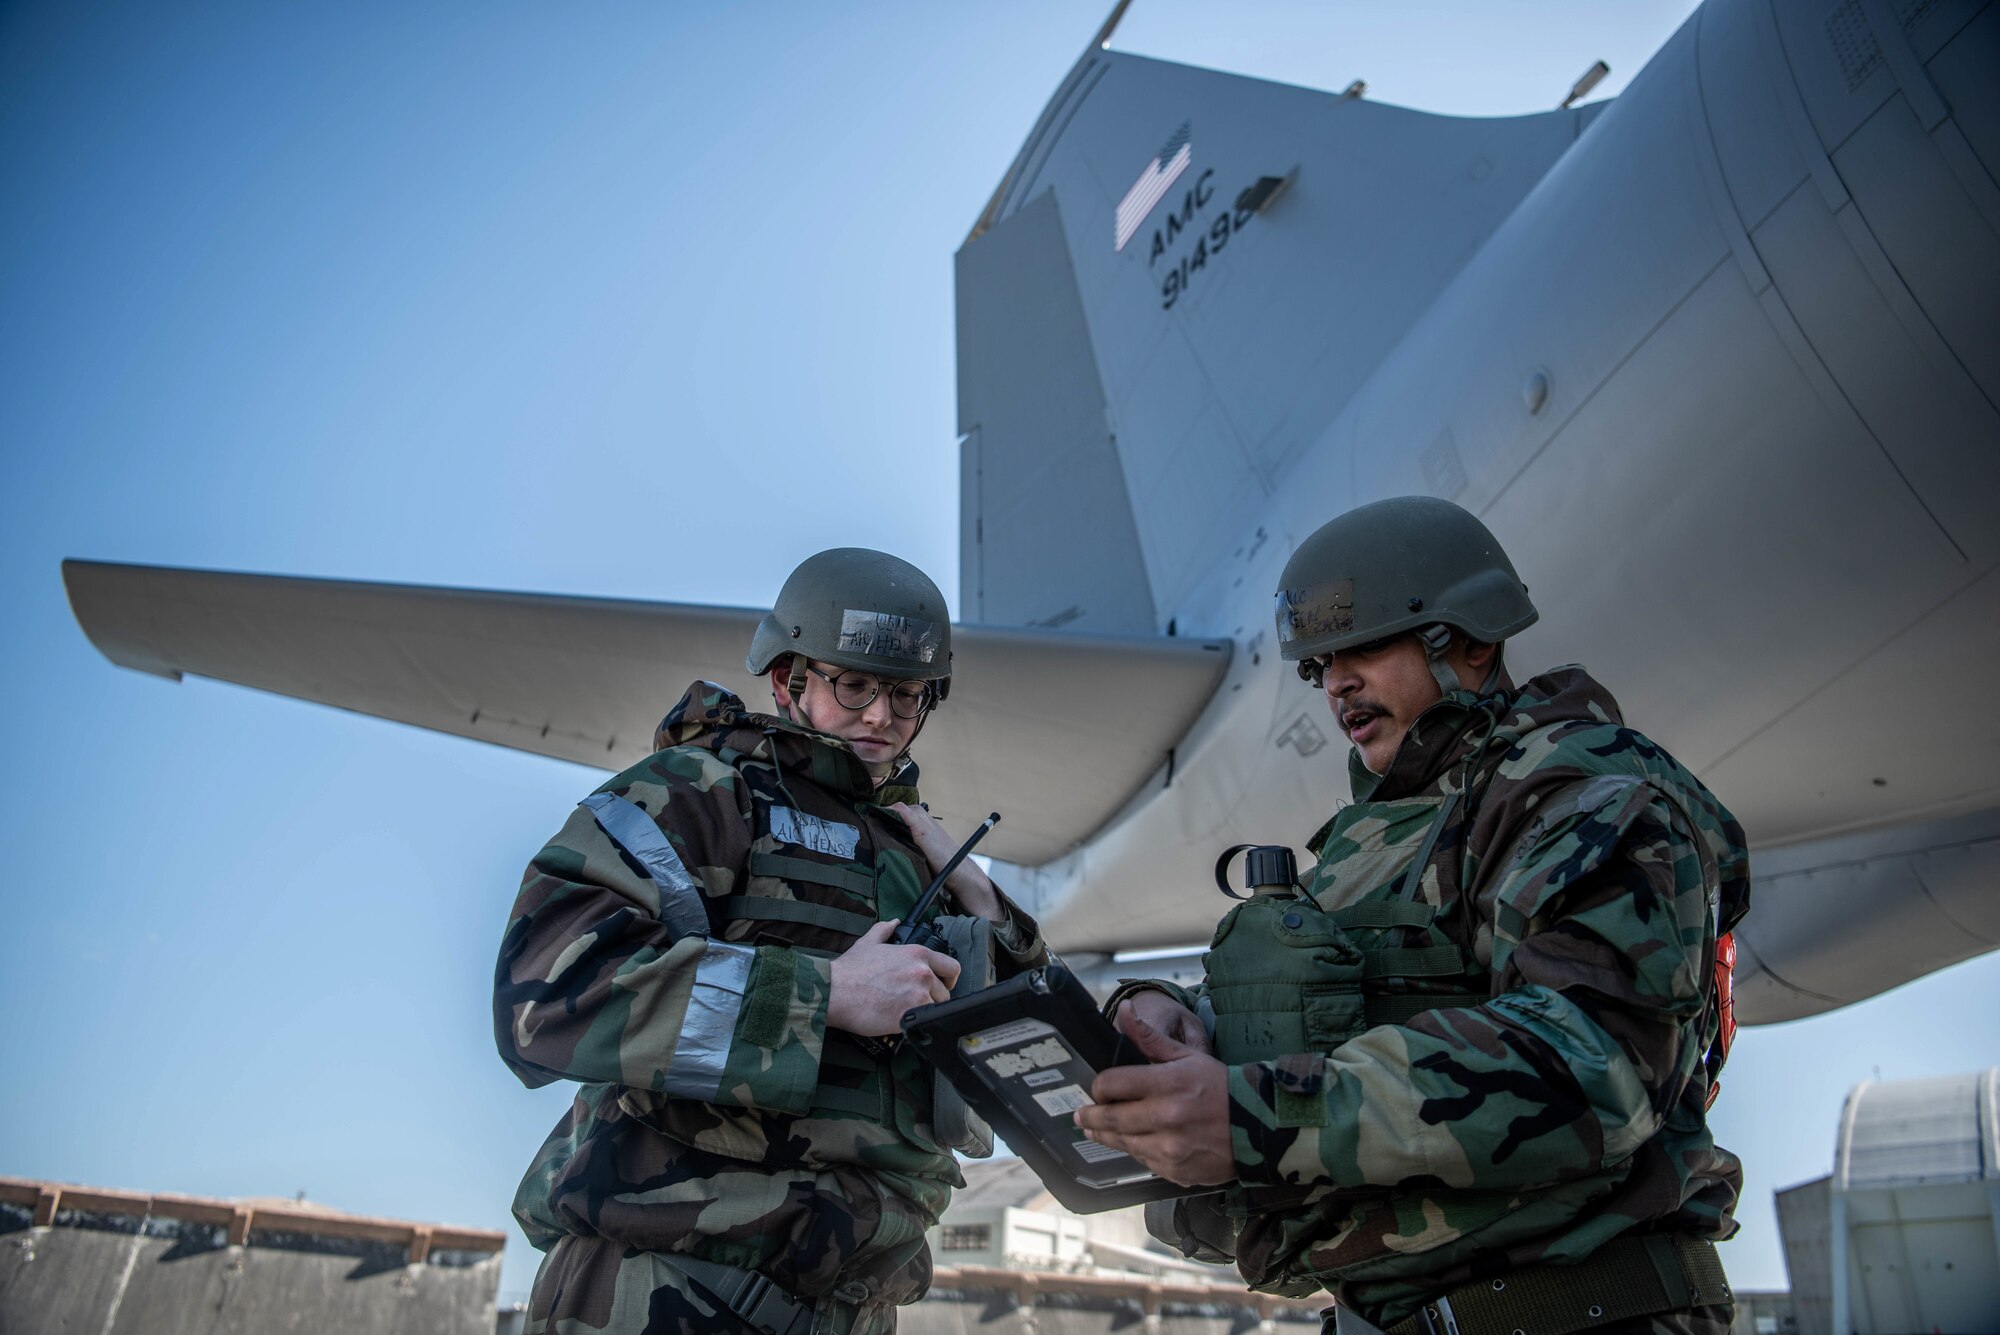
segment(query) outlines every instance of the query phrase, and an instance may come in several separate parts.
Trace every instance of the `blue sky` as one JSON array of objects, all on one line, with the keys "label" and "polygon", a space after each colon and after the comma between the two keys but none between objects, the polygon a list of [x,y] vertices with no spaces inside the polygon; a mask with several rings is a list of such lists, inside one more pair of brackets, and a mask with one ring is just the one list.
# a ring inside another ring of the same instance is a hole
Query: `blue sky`
[{"label": "blue sky", "polygon": [[[0,1005],[10,1017],[0,1092],[0,1173],[158,1191],[311,1197],[349,1210],[501,1228],[519,1171],[568,1096],[521,1089],[492,1056],[487,1004],[492,954],[523,863],[597,778],[582,769],[208,683],[173,685],[111,668],[77,632],[57,577],[63,556],[745,605],[764,603],[799,557],[842,542],[890,547],[957,587],[951,256],[1052,90],[1103,16],[1097,5],[1001,4],[7,5],[0,15],[0,474],[0,685],[14,702],[0,834],[14,864]],[[1506,114],[1551,107],[1594,58],[1610,59],[1614,94],[1692,7],[1675,3],[1140,3],[1115,41],[1121,49],[1328,88],[1366,77],[1373,98],[1456,114]],[[1714,1120],[1750,1164],[1744,1235],[1727,1254],[1740,1287],[1783,1284],[1769,1191],[1827,1170],[1840,1098],[1857,1079],[1960,1072],[1995,1063],[2000,963],[1986,959],[1833,1016],[1746,1034]],[[536,1258],[513,1237],[502,1298],[524,1294]]]}]

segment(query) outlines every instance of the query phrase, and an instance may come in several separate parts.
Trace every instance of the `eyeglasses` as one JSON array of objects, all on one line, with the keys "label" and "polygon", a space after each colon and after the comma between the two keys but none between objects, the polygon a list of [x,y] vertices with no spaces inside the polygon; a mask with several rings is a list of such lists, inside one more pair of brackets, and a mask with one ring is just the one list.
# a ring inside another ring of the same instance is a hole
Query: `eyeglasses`
[{"label": "eyeglasses", "polygon": [[[1327,653],[1299,660],[1296,666],[1299,676],[1315,689],[1323,689],[1325,673],[1331,666],[1335,654]],[[1400,633],[1346,648],[1337,652],[1358,656],[1371,656],[1382,651],[1401,638]]]},{"label": "eyeglasses", "polygon": [[871,673],[848,669],[829,674],[808,663],[806,669],[827,682],[837,703],[851,711],[858,712],[867,708],[887,686],[891,712],[902,719],[918,719],[936,703],[935,685],[928,681],[911,679],[886,683]]}]

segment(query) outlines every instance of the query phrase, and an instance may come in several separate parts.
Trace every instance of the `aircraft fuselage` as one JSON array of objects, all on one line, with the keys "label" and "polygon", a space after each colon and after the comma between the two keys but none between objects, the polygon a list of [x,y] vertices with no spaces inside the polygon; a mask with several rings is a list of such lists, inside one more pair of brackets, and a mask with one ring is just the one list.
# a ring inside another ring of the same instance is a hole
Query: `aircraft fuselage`
[{"label": "aircraft fuselage", "polygon": [[[1203,941],[1222,907],[1205,870],[1224,843],[1301,842],[1345,795],[1345,746],[1322,701],[1277,660],[1269,629],[1278,572],[1295,543],[1335,513],[1384,496],[1427,491],[1467,505],[1506,542],[1544,617],[1507,650],[1516,678],[1559,662],[1582,661],[1620,697],[1630,723],[1665,743],[1738,812],[1771,875],[1749,935],[1752,965],[1776,989],[1750,1006],[1817,1010],[1871,986],[1806,927],[1813,873],[1873,859],[1882,871],[1855,884],[1846,930],[1926,938],[1932,967],[2000,944],[2000,915],[1986,893],[1999,869],[2000,723],[1955,691],[1971,666],[2000,658],[2000,131],[2000,10],[1941,6],[1877,36],[1874,58],[1829,35],[1827,3],[1710,0],[1611,105],[1512,120],[1457,121],[1118,55],[1064,85],[1060,134],[1029,145],[1006,209],[960,253],[961,330],[995,321],[961,356],[962,428],[967,434],[966,618],[1233,638],[1237,654],[1207,711],[1152,782],[1095,839],[1021,878],[1055,938],[1108,951]],[[1007,313],[979,253],[1012,229],[1007,245],[1070,272],[1077,315],[1044,316],[1042,327],[1088,346],[1083,410],[1038,420],[991,382],[1039,354],[1006,346]],[[1185,121],[1194,159],[1130,246],[1114,248],[1112,205],[1158,135]],[[1099,522],[1043,526],[1026,552],[1010,529],[1038,484]],[[1239,188],[1266,176],[1289,186],[1239,223]]]}]

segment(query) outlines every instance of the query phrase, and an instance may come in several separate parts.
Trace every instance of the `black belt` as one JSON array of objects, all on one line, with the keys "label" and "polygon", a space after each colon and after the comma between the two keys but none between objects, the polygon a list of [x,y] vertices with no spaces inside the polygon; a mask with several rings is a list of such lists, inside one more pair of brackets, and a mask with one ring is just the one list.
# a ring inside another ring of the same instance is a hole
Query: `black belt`
[{"label": "black belt", "polygon": [[[666,1260],[762,1335],[811,1335],[816,1304],[799,1300],[760,1273],[675,1253]],[[842,1307],[855,1306],[838,1300],[829,1300]]]},{"label": "black belt", "polygon": [[1388,1328],[1385,1335],[1564,1335],[1629,1318],[1730,1302],[1733,1298],[1713,1243],[1679,1234],[1627,1235],[1612,1240],[1577,1265],[1530,1265],[1460,1286]]}]

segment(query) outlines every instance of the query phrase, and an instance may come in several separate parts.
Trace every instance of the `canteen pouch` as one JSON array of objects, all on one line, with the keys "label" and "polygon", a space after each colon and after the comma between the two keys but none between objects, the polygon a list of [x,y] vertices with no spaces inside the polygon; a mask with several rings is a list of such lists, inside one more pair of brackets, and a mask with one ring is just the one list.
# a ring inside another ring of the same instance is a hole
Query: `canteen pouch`
[{"label": "canteen pouch", "polygon": [[1225,916],[1204,961],[1207,977],[1206,997],[1214,1007],[1214,1054],[1227,1065],[1266,1060],[1294,1053],[1325,1052],[1364,1031],[1362,954],[1346,933],[1309,898],[1295,893],[1273,894],[1260,892]]}]

